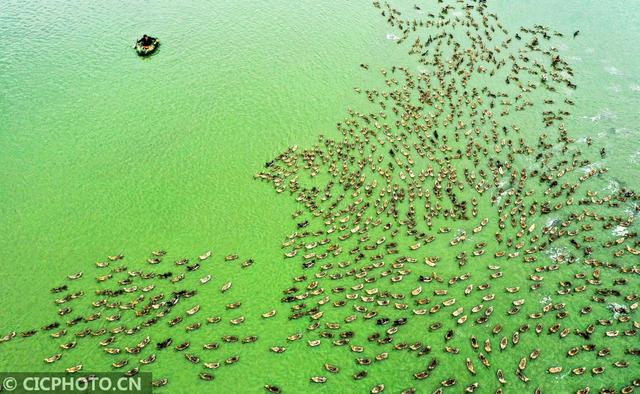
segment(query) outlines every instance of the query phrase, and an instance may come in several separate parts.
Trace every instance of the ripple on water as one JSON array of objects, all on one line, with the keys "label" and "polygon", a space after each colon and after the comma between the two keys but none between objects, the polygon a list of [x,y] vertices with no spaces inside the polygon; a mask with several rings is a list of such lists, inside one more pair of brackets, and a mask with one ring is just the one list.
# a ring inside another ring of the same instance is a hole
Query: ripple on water
[{"label": "ripple on water", "polygon": [[604,68],[606,72],[610,74],[611,75],[621,75],[621,71],[619,69],[612,65],[609,65]]},{"label": "ripple on water", "polygon": [[590,120],[593,122],[598,122],[603,120],[607,120],[611,119],[615,117],[615,115],[610,109],[606,108],[605,108],[595,115],[591,116],[584,116],[581,118]]},{"label": "ripple on water", "polygon": [[622,89],[620,85],[610,85],[612,86],[608,86],[607,89],[615,93],[619,93],[623,90]]}]

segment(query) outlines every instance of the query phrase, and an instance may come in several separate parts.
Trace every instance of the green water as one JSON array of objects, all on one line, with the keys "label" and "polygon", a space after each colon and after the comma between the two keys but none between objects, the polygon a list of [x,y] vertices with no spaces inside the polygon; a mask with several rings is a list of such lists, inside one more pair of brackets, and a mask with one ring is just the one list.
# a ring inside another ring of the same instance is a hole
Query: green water
[{"label": "green water", "polygon": [[[96,3],[36,1],[28,2],[4,1],[0,3],[0,289],[0,333],[37,327],[56,319],[48,289],[63,282],[65,274],[85,270],[107,255],[123,253],[133,261],[142,261],[155,249],[169,250],[168,259],[192,257],[211,249],[216,259],[212,274],[219,280],[206,296],[215,297],[222,282],[233,279],[235,288],[244,289],[242,314],[257,314],[276,307],[284,316],[286,309],[278,301],[299,266],[282,260],[281,241],[292,229],[291,213],[299,208],[292,199],[279,195],[252,176],[269,160],[291,145],[310,146],[320,134],[336,137],[335,123],[344,117],[346,107],[358,108],[366,103],[352,88],[379,84],[378,77],[357,66],[367,62],[372,70],[396,65],[419,68],[406,49],[386,37],[392,30],[368,2],[281,1]],[[536,24],[548,25],[567,34],[559,50],[574,68],[578,90],[572,95],[576,105],[568,125],[577,141],[591,135],[595,147],[606,146],[607,158],[598,160],[595,149],[590,156],[610,169],[608,178],[596,180],[602,191],[620,185],[640,189],[640,152],[637,146],[640,92],[640,2],[544,1],[499,1],[491,6],[509,29]],[[180,373],[184,362],[178,354],[165,363],[176,363],[167,392],[187,392],[189,386],[221,392],[256,392],[270,379],[293,393],[309,390],[308,376],[320,373],[318,364],[305,364],[305,344],[296,344],[284,355],[251,356],[250,346],[270,346],[292,332],[279,332],[279,325],[248,321],[242,332],[260,334],[260,344],[235,345],[243,360],[234,371],[220,371],[213,386],[194,380],[194,371]],[[0,349],[0,370],[55,370],[41,363],[40,355],[53,352],[47,337],[4,343]],[[393,375],[412,372],[398,357],[385,366],[373,365],[370,374],[383,377],[391,392],[399,392],[408,380]],[[130,45],[143,33],[157,35],[163,43],[158,53],[147,60],[137,57]],[[104,357],[85,344],[65,359],[65,366],[84,361],[85,367],[104,368]],[[351,374],[340,374],[331,385],[312,388],[326,392],[350,392]],[[257,262],[247,271],[223,262],[221,256],[233,253]],[[326,347],[314,349],[318,358],[342,357]],[[574,30],[582,31],[575,40],[570,37]],[[229,318],[239,314],[221,310]],[[224,302],[236,301],[231,293]],[[380,382],[367,381],[366,388]]]}]

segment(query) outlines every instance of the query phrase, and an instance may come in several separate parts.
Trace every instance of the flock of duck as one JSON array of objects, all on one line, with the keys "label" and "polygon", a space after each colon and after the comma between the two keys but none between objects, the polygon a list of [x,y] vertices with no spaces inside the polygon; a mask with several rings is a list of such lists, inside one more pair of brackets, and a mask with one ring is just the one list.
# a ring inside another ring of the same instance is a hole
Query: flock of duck
[{"label": "flock of duck", "polygon": [[[212,252],[167,263],[164,251],[154,251],[146,262],[124,262],[124,255],[112,256],[96,264],[94,278],[79,271],[51,290],[59,319],[40,328],[6,334],[0,341],[40,335],[50,336],[58,349],[43,360],[72,373],[81,373],[84,364],[65,365],[65,355],[84,341],[112,357],[111,367],[131,377],[167,355],[183,354],[184,364],[195,366],[197,378],[210,382],[231,365],[241,362],[239,344],[245,354],[303,352],[305,363],[316,366],[317,373],[308,377],[308,391],[321,386],[333,392],[488,392],[505,393],[520,392],[631,393],[639,386],[638,305],[640,239],[633,226],[639,211],[639,195],[626,188],[606,194],[596,186],[608,171],[580,151],[592,143],[578,144],[569,131],[573,70],[552,44],[564,35],[540,25],[510,33],[483,1],[440,1],[414,7],[419,18],[408,18],[387,3],[373,3],[421,65],[418,72],[400,65],[379,70],[383,80],[378,88],[354,89],[368,101],[364,113],[349,109],[347,119],[337,124],[339,138],[322,137],[310,148],[289,147],[255,176],[299,202],[292,231],[282,242],[282,260],[299,270],[290,280],[282,278],[282,297],[256,316],[244,314],[232,281],[215,276]],[[264,343],[259,332],[242,331],[246,320],[270,321],[270,329],[284,334],[278,343]],[[255,263],[233,254],[222,259],[242,273]],[[352,376],[353,390],[331,383],[344,373]],[[264,390],[274,393],[287,391],[286,384],[264,381]],[[153,384],[157,389],[172,382],[155,369]],[[317,348],[328,348],[342,364],[324,358]],[[93,313],[76,315],[82,301]],[[218,307],[233,318],[209,314]],[[367,63],[359,65],[366,72],[375,72]],[[85,288],[87,282],[97,283],[95,290]]]}]

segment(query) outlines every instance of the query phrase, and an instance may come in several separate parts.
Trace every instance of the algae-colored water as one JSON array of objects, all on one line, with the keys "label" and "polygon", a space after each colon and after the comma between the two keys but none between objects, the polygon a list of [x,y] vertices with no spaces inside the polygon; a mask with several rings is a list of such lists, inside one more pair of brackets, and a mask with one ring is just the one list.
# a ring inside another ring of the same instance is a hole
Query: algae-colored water
[{"label": "algae-colored water", "polygon": [[[300,262],[283,258],[282,240],[296,228],[292,214],[302,207],[287,194],[279,194],[253,176],[288,146],[310,147],[321,136],[341,138],[334,125],[345,117],[347,108],[365,112],[369,103],[352,88],[381,87],[383,79],[377,70],[394,65],[431,72],[406,53],[411,43],[398,44],[387,35],[396,32],[369,2],[206,2],[78,3],[4,1],[0,5],[0,264],[2,307],[0,311],[0,334],[37,328],[60,319],[48,289],[66,282],[65,275],[84,270],[86,277],[74,290],[94,291],[95,262],[122,253],[130,267],[144,262],[153,250],[168,250],[160,270],[178,272],[172,261],[213,250],[213,256],[188,284],[198,287],[197,278],[212,273],[211,286],[199,286],[198,302],[226,320],[243,315],[249,317],[242,327],[216,326],[188,334],[194,344],[218,340],[221,335],[258,335],[257,343],[224,346],[210,361],[239,354],[241,362],[215,371],[213,383],[197,379],[198,368],[186,363],[182,353],[167,350],[151,369],[155,377],[169,377],[167,392],[260,392],[264,384],[276,384],[286,392],[366,392],[382,382],[391,393],[413,385],[421,392],[432,392],[450,375],[460,380],[453,392],[476,380],[484,393],[498,388],[494,370],[473,380],[464,367],[464,356],[438,355],[441,365],[429,379],[417,382],[411,377],[433,357],[416,361],[415,354],[394,351],[388,361],[368,366],[369,377],[356,381],[350,376],[363,368],[354,364],[355,354],[327,343],[312,349],[303,341],[286,343],[286,336],[305,329],[309,320],[288,322],[289,306],[279,301],[294,275],[300,275]],[[528,1],[498,1],[489,5],[509,30],[541,23],[566,34],[556,42],[562,57],[571,64],[578,89],[569,93],[576,104],[565,123],[583,154],[610,172],[591,181],[589,189],[611,194],[623,187],[639,190],[640,154],[637,143],[640,100],[640,47],[640,5],[634,2]],[[55,353],[57,344],[44,332],[30,338],[18,338],[0,345],[0,371],[57,371],[82,362],[86,371],[109,370],[114,358],[96,351],[95,343],[83,340],[57,364],[44,364],[41,358]],[[504,392],[574,392],[587,383],[593,388],[625,386],[638,375],[637,355],[626,370],[609,369],[598,377],[549,376],[544,365],[531,362],[527,373],[533,383],[526,386],[509,369]],[[515,367],[528,346],[552,353],[562,342],[562,351],[549,359],[570,368],[595,365],[596,356],[569,363],[565,349],[580,342],[572,335],[559,342],[557,335],[523,336],[520,352],[495,352],[494,364]],[[157,35],[163,41],[159,52],[150,58],[138,58],[130,45],[142,32]],[[440,341],[445,330],[431,333],[412,318],[397,341]],[[343,371],[322,384],[309,383],[309,377],[324,374],[323,361],[342,366]],[[528,286],[524,267],[503,268],[510,285]],[[186,335],[163,323],[154,328],[153,341]],[[617,353],[638,345],[638,336],[616,339],[612,348]],[[371,322],[356,321],[350,327],[366,345]],[[235,253],[256,262],[246,270],[222,257]],[[434,253],[452,260],[455,256],[444,239],[433,245]],[[525,296],[531,307],[556,289],[550,286],[548,292]],[[392,4],[418,19],[424,15],[409,4]],[[505,333],[511,333],[523,322],[504,317]],[[496,309],[508,307],[512,300],[496,292]],[[576,293],[570,306],[576,315],[585,304]],[[524,129],[535,117],[526,112],[517,115]],[[274,321],[256,317],[270,309],[279,311]],[[268,347],[279,344],[290,348],[283,354],[270,353]],[[480,206],[479,219],[493,212],[484,201]],[[226,303],[243,301],[238,311],[225,309]],[[221,295],[219,287],[232,280],[233,289]],[[461,342],[471,334],[462,327],[456,335]],[[441,269],[443,278],[466,271]],[[606,311],[597,310],[592,319],[609,318]],[[567,326],[580,325],[585,321],[572,316]],[[73,314],[90,314],[94,310],[88,305]],[[627,292],[639,292],[636,276]],[[492,244],[485,248],[490,256],[500,248]],[[470,307],[480,301],[476,297],[462,302]],[[130,346],[146,335],[140,333],[130,339]],[[610,230],[597,232],[598,237],[612,237]],[[371,232],[372,240],[382,235],[380,229]],[[606,147],[606,157],[598,156],[599,147]],[[593,148],[586,147],[585,138],[593,138]],[[501,89],[503,79],[489,82]],[[347,241],[344,250],[354,247],[355,241]],[[468,267],[474,274],[487,271]],[[358,65],[369,64],[369,73]],[[561,279],[550,274],[546,281]],[[187,301],[180,310],[193,306]]]}]

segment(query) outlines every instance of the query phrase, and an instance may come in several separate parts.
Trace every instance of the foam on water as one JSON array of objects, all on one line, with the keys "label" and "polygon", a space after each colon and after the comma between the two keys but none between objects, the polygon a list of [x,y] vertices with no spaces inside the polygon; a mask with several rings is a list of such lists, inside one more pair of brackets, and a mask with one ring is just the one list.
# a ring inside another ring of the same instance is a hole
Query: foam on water
[{"label": "foam on water", "polygon": [[615,193],[620,189],[620,185],[619,182],[613,179],[610,179],[608,183],[603,189],[603,191],[606,191],[613,194],[614,193]]},{"label": "foam on water", "polygon": [[624,211],[627,215],[632,217],[639,216],[640,216],[640,206],[639,206],[635,203],[633,203],[629,205]]},{"label": "foam on water", "polygon": [[616,93],[620,93],[622,90],[621,86],[619,85],[612,85],[607,87],[607,89],[611,91]]},{"label": "foam on water", "polygon": [[501,180],[503,181],[500,181],[499,186],[501,188],[505,186],[509,185],[510,187],[506,189],[502,192],[498,194],[496,201],[499,204],[504,196],[508,194],[508,191],[512,189],[512,188],[510,185],[509,181],[505,180]]},{"label": "foam on water", "polygon": [[621,71],[617,68],[614,66],[610,65],[605,67],[605,71],[611,75],[621,75]]},{"label": "foam on water", "polygon": [[626,236],[628,233],[628,227],[618,226],[612,230],[612,234],[615,236],[621,237],[622,236]]},{"label": "foam on water", "polygon": [[545,305],[553,302],[552,299],[551,295],[546,295],[540,299],[539,302],[541,304]]},{"label": "foam on water", "polygon": [[622,313],[617,311],[622,309],[627,311],[628,313],[629,309],[628,305],[624,304],[612,303],[607,304],[607,308],[611,311],[612,315],[612,319],[616,320],[617,319],[621,316],[626,315],[626,313]]},{"label": "foam on water", "polygon": [[585,119],[589,119],[593,122],[598,122],[602,120],[607,120],[611,119],[615,117],[615,115],[610,109],[606,108],[600,111],[600,112],[593,116],[584,116],[581,118]]},{"label": "foam on water", "polygon": [[555,217],[551,218],[550,218],[546,221],[545,226],[550,228],[551,227],[555,227],[559,225],[560,223],[559,219]]},{"label": "foam on water", "polygon": [[604,167],[603,163],[601,162],[594,162],[582,167],[581,170],[585,173],[583,174],[587,174],[590,172],[594,170],[598,170]]},{"label": "foam on water", "polygon": [[567,248],[560,246],[556,247],[552,247],[548,249],[546,253],[554,262],[558,262],[558,260],[561,256],[565,256],[569,255],[568,250]]}]

